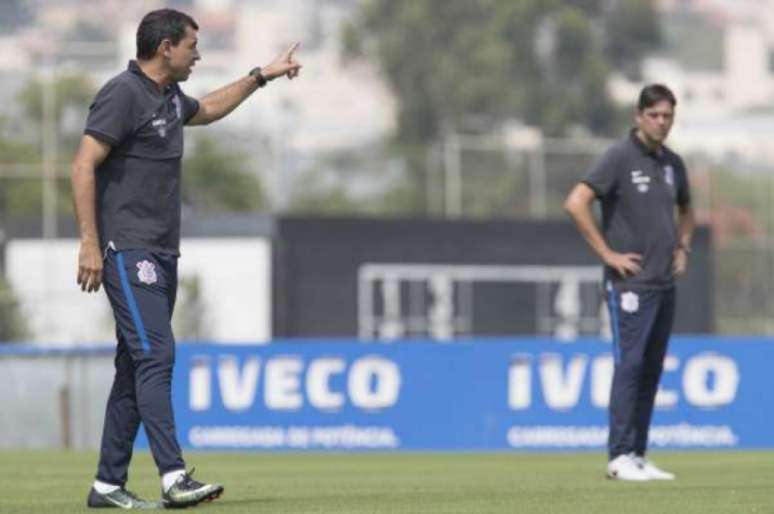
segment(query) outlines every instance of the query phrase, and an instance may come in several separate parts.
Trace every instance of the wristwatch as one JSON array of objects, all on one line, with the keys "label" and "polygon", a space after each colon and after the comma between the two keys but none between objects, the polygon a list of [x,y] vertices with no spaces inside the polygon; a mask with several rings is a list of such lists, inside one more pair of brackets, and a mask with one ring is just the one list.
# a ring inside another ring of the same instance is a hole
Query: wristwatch
[{"label": "wristwatch", "polygon": [[261,66],[257,66],[250,70],[249,75],[255,78],[258,88],[264,87],[267,83],[267,79],[263,76]]}]

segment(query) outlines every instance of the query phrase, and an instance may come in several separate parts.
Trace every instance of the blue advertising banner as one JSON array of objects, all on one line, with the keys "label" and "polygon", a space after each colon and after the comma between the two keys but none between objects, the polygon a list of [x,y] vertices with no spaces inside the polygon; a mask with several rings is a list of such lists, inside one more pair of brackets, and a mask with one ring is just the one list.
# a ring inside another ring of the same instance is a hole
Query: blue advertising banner
[{"label": "blue advertising banner", "polygon": [[[545,450],[605,448],[607,433],[607,408],[613,365],[610,345],[596,340],[562,343],[547,339],[480,339],[445,344],[423,341],[405,341],[387,344],[332,339],[283,341],[261,346],[195,344],[179,345],[173,397],[181,444],[188,448],[289,450]],[[774,405],[770,403],[774,389],[774,375],[768,368],[774,360],[774,344],[769,339],[673,338],[666,361],[651,432],[651,446],[667,448],[774,448]]]}]

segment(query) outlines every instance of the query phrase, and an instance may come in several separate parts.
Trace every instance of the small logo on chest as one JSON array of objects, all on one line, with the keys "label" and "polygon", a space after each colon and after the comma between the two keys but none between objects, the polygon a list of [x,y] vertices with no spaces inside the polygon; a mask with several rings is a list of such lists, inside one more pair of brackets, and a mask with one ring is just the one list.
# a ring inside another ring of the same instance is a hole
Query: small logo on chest
[{"label": "small logo on chest", "polygon": [[137,276],[141,283],[148,284],[152,284],[156,283],[158,279],[157,274],[155,270],[155,265],[151,262],[147,260],[144,260],[137,263],[138,272]]},{"label": "small logo on chest", "polygon": [[650,177],[646,175],[640,170],[632,170],[630,173],[631,177],[631,181],[635,186],[638,192],[643,193],[648,192],[651,179]]},{"label": "small logo on chest", "polygon": [[167,120],[164,118],[157,118],[152,121],[152,126],[157,130],[159,137],[165,138],[167,134],[166,127]]}]

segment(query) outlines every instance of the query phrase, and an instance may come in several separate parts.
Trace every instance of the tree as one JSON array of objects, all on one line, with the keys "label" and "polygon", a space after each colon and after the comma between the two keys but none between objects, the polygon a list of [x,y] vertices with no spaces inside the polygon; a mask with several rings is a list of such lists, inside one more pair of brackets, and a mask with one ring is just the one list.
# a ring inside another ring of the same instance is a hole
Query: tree
[{"label": "tree", "polygon": [[317,155],[312,164],[296,173],[290,185],[287,211],[291,214],[340,216],[344,215],[367,216],[421,215],[426,213],[427,194],[425,190],[425,184],[417,183],[418,171],[426,159],[425,149],[417,146],[410,147],[393,144],[384,145],[380,144],[356,149],[336,150]]},{"label": "tree", "polygon": [[658,14],[653,7],[653,0],[620,0],[614,3],[605,19],[605,29],[608,35],[606,48],[606,52],[615,68],[620,70],[631,78],[640,79],[640,69],[639,64],[643,56],[663,44],[663,38],[660,28]]},{"label": "tree", "polygon": [[39,79],[32,79],[23,87],[17,98],[20,102],[28,119],[40,125],[43,119],[44,111],[43,101],[44,95],[43,87],[51,87],[55,100],[53,111],[56,126],[61,129],[64,113],[69,109],[76,109],[85,115],[86,111],[96,92],[95,88],[92,82],[80,74],[64,74],[55,78],[53,84],[49,84]]},{"label": "tree", "polygon": [[182,194],[184,204],[196,211],[208,213],[250,212],[267,208],[267,202],[263,188],[258,177],[247,169],[245,156],[225,148],[210,136],[200,136],[193,141],[193,148],[188,152],[183,164]]},{"label": "tree", "polygon": [[365,3],[356,20],[347,30],[345,51],[348,56],[367,55],[377,59],[387,80],[399,98],[398,126],[397,139],[402,142],[422,143],[434,140],[446,126],[462,127],[469,115],[486,116],[498,110],[508,98],[509,52],[507,41],[495,36],[497,20],[489,9],[494,2],[487,0],[375,0]]},{"label": "tree", "polygon": [[[364,3],[355,19],[344,32],[345,56],[369,56],[376,59],[399,101],[397,140],[402,142],[425,143],[439,139],[445,131],[486,132],[507,118],[518,118],[541,127],[551,134],[561,134],[577,124],[597,133],[611,133],[615,128],[616,114],[605,87],[611,68],[625,66],[627,70],[637,65],[644,52],[657,42],[657,19],[652,2],[644,0],[581,0],[570,2],[551,0],[369,0]],[[616,25],[624,15],[639,16],[626,21],[636,40],[624,43],[626,32]]]},{"label": "tree", "polygon": [[[542,129],[548,136],[562,136],[579,130],[599,135],[616,135],[629,120],[613,103],[607,91],[608,78],[613,70],[630,73],[639,68],[641,57],[659,43],[658,18],[651,0],[363,0],[356,15],[343,32],[343,58],[374,60],[397,98],[398,112],[393,147],[402,153],[405,164],[404,179],[400,186],[386,192],[384,198],[400,196],[401,202],[385,202],[392,207],[399,205],[411,214],[434,214],[429,198],[438,196],[428,188],[440,186],[439,159],[432,159],[427,149],[444,144],[449,133],[490,134],[514,119]],[[519,182],[501,172],[480,188],[466,183],[466,191],[475,191],[475,204],[466,202],[465,215],[483,216],[523,210],[510,195]],[[477,171],[496,165],[497,157],[473,165]],[[626,20],[628,28],[620,29],[620,18],[631,15],[636,18]],[[634,32],[634,41],[625,41],[628,29]]]},{"label": "tree", "polygon": [[[57,143],[56,167],[57,177],[56,187],[57,197],[57,210],[60,215],[70,215],[72,211],[67,171],[79,139],[89,103],[94,94],[94,88],[91,82],[80,75],[65,74],[55,78],[53,84],[37,79],[31,80],[24,85],[17,96],[24,116],[20,124],[34,127],[39,140],[31,142],[24,140],[11,130],[8,119],[0,128],[0,165],[27,165],[27,171],[9,178],[3,178],[0,190],[0,211],[5,219],[20,218],[30,219],[40,217],[42,209],[42,171],[43,161],[41,148],[42,144],[44,110],[43,105],[44,88],[51,87],[54,102],[51,114]],[[68,123],[68,119],[78,121]]]},{"label": "tree", "polygon": [[[0,177],[0,220],[10,220],[14,217],[40,215],[41,211],[41,188],[40,171],[30,172],[29,177],[23,176]],[[29,166],[31,170],[39,170],[40,160],[38,151],[30,144],[12,141],[5,137],[0,137],[0,165],[20,165]]]},{"label": "tree", "polygon": [[383,205],[381,201],[387,194],[384,190],[392,190],[396,184],[396,174],[384,169],[385,157],[381,148],[370,148],[365,151],[333,151],[316,159],[313,166],[300,172],[291,185],[291,193],[288,203],[288,212],[293,214],[338,215],[375,215],[384,213]]}]

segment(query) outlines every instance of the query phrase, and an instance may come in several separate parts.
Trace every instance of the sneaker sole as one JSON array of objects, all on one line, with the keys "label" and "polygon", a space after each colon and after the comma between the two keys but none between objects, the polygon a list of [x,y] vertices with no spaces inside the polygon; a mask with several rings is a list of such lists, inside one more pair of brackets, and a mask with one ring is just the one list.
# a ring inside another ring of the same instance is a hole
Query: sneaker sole
[{"label": "sneaker sole", "polygon": [[123,504],[110,502],[109,500],[103,500],[104,503],[91,503],[87,502],[87,508],[92,509],[108,509],[131,510],[152,510],[162,508],[162,504],[160,502],[154,503],[150,501],[148,505],[142,506],[135,506],[137,505],[127,506]]},{"label": "sneaker sole", "polygon": [[609,480],[619,481],[624,482],[645,482],[653,480],[652,478],[636,479],[627,479],[621,478],[616,474],[608,472],[606,472],[605,477]]},{"label": "sneaker sole", "polygon": [[180,503],[175,504],[171,504],[165,501],[163,505],[165,509],[184,509],[196,506],[200,503],[208,503],[213,501],[217,499],[222,495],[224,491],[224,487],[218,487],[203,497],[198,499]]},{"label": "sneaker sole", "polygon": [[223,491],[222,487],[221,489],[215,491],[201,500],[201,503],[209,503],[217,499],[222,495]]}]

